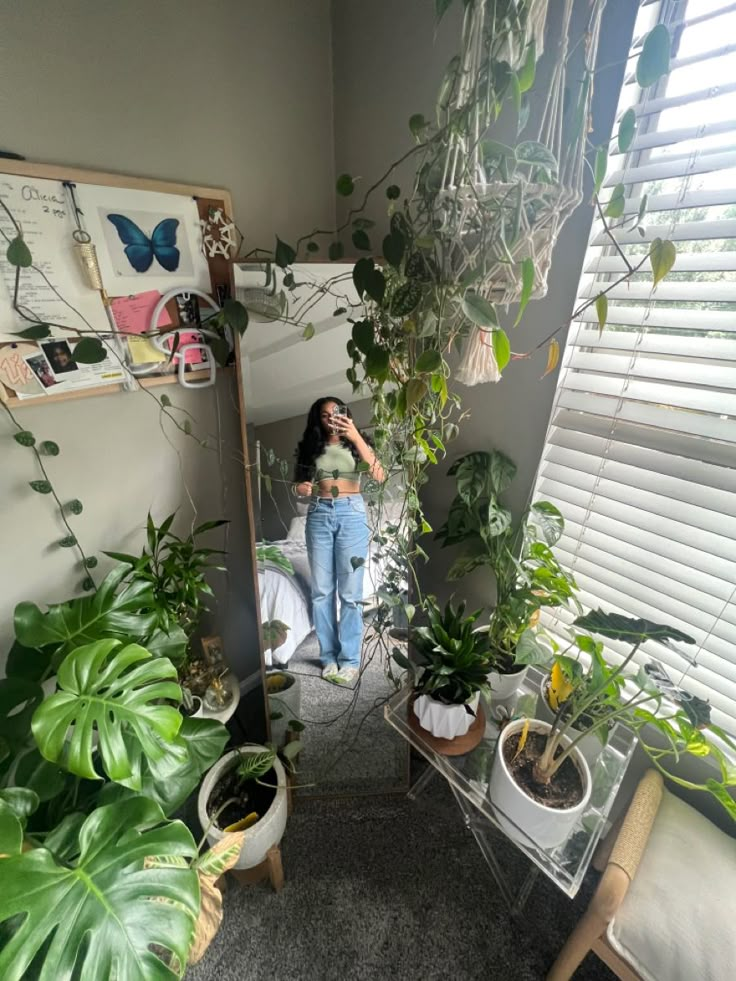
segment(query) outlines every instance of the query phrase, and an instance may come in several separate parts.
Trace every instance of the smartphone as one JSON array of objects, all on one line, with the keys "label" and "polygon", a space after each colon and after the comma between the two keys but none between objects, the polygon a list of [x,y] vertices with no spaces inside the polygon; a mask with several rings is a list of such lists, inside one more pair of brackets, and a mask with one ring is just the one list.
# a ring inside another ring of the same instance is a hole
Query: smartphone
[{"label": "smartphone", "polygon": [[[333,419],[337,417],[348,417],[348,411],[347,406],[335,405],[333,408],[332,413]],[[337,433],[338,431],[333,421],[331,428],[333,433]]]}]

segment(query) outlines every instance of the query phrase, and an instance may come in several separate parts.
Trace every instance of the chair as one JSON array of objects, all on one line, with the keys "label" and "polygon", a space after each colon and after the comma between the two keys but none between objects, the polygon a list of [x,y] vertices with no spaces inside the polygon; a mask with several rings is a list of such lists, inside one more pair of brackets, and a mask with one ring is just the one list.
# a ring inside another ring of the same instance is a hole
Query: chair
[{"label": "chair", "polygon": [[568,981],[589,951],[595,952],[622,981],[725,981],[736,976],[736,840],[717,828],[693,808],[663,788],[662,775],[651,769],[642,778],[618,833],[610,833],[595,864],[605,870],[589,906],[562,949],[548,975],[546,981]]}]

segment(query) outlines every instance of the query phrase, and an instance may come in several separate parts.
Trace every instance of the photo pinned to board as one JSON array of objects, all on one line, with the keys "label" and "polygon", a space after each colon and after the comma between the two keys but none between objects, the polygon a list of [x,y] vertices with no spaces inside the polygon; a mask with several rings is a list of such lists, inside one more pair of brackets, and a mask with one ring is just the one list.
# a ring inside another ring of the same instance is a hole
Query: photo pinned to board
[{"label": "photo pinned to board", "polygon": [[36,353],[25,357],[25,362],[28,367],[44,389],[48,389],[57,384],[58,382],[45,355],[41,353]]},{"label": "photo pinned to board", "polygon": [[152,290],[166,292],[176,286],[210,289],[209,267],[202,251],[202,233],[197,203],[194,198],[154,191],[145,191],[95,185],[79,184],[76,191],[86,230],[96,245],[101,277],[109,296],[125,296]]},{"label": "photo pinned to board", "polygon": [[0,384],[20,397],[27,396],[36,396],[40,394],[38,376],[27,363],[27,358],[32,358],[39,355],[38,345],[27,343],[10,343],[0,347]]}]

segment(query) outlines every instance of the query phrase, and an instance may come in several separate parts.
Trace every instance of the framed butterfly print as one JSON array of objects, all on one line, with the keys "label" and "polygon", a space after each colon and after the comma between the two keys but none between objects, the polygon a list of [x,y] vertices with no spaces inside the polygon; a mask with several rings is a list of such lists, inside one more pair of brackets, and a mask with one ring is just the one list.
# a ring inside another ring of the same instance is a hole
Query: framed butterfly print
[{"label": "framed butterfly print", "polygon": [[196,200],[179,195],[148,191],[144,194],[124,188],[105,187],[97,185],[79,185],[78,195],[87,228],[96,244],[102,279],[111,295],[133,294],[152,289],[163,292],[182,284],[208,290],[210,282],[209,269],[202,248],[202,233]]}]

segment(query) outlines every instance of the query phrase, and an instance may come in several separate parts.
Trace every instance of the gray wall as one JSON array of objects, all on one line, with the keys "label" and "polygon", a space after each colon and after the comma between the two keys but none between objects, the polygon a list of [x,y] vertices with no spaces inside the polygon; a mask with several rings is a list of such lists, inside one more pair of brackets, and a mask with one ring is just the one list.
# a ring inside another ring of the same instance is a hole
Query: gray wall
[{"label": "gray wall", "polygon": [[[0,38],[1,146],[34,160],[228,188],[232,193],[236,220],[246,236],[246,248],[271,247],[275,232],[286,238],[334,221],[331,45],[330,9],[327,0],[168,0],[101,3],[97,0],[27,0],[2,4]],[[80,497],[85,512],[74,521],[86,549],[137,549],[149,506],[158,520],[180,505],[183,527],[192,519],[185,481],[201,518],[230,517],[228,579],[212,580],[219,596],[216,616],[205,628],[224,635],[227,653],[242,677],[258,669],[259,651],[242,639],[252,635],[253,614],[237,393],[234,378],[223,378],[215,391],[196,393],[167,388],[174,402],[192,412],[198,432],[222,435],[222,461],[190,441],[174,438],[182,463],[159,430],[158,408],[145,393],[104,396],[17,411],[22,424],[42,438],[57,439],[63,452],[52,464],[52,476],[65,497]],[[68,551],[48,548],[62,534],[48,499],[30,492],[26,482],[37,477],[31,455],[12,441],[10,423],[0,414],[3,576],[0,597],[0,665],[8,647],[14,603],[25,598],[43,603],[73,596],[80,576]]]},{"label": "gray wall", "polygon": [[[341,0],[333,4],[334,40],[336,173],[361,174],[367,187],[382,175],[388,162],[397,159],[412,146],[407,123],[413,112],[433,117],[437,89],[450,56],[457,50],[460,3],[434,32],[434,4],[426,0],[376,0],[368,5],[357,0]],[[423,496],[430,524],[441,526],[453,495],[453,481],[445,477],[447,465],[469,450],[499,448],[518,464],[518,477],[509,492],[509,502],[517,513],[522,510],[529,496],[541,452],[555,387],[556,374],[540,381],[547,360],[544,350],[531,360],[511,363],[500,383],[469,388],[457,386],[471,417],[463,421],[458,439],[450,446],[448,460],[433,471]],[[556,250],[546,300],[529,305],[523,322],[511,337],[514,352],[528,351],[557,325],[565,324],[572,309],[593,210],[583,204],[562,232]],[[633,29],[638,0],[620,0],[607,4],[598,63],[622,62],[597,80],[594,113],[596,128],[590,139],[602,141],[611,130],[625,59]],[[421,543],[431,556],[423,574],[424,588],[443,596],[451,591],[443,579],[454,553],[438,549],[428,535]],[[458,591],[474,605],[493,602],[487,577],[480,571],[462,581]],[[380,190],[370,215],[385,222],[385,197]],[[538,68],[537,91],[544,91],[546,56]],[[406,188],[407,166],[401,168]],[[402,185],[402,176],[390,180]]]}]

